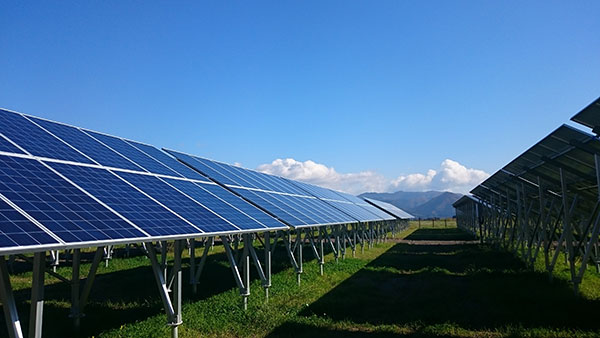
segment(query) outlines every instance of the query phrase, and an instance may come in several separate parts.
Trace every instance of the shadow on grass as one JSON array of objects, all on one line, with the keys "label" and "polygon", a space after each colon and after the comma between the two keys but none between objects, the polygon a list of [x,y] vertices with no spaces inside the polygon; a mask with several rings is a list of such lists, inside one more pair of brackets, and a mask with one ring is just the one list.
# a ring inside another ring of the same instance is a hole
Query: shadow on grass
[{"label": "shadow on grass", "polygon": [[[45,296],[43,330],[43,337],[84,337],[97,336],[101,333],[159,314],[165,314],[159,297],[158,290],[150,265],[112,272],[97,274],[85,311],[86,316],[81,320],[80,330],[74,331],[69,315],[71,287],[64,282],[45,286]],[[225,253],[217,253],[208,256],[200,281],[197,294],[192,294],[192,288],[189,284],[189,259],[183,259],[183,294],[185,302],[196,301],[237,288]],[[14,291],[22,327],[26,337],[28,332],[29,314],[29,301],[32,289]],[[278,248],[273,258],[272,269],[273,274],[289,268],[289,261],[283,249]],[[31,266],[27,263],[14,264],[17,271],[31,271]],[[93,253],[82,254],[82,263],[90,263]],[[7,332],[5,320],[0,320],[0,337]],[[258,279],[258,275],[252,266],[251,279]],[[82,290],[85,276],[82,276],[80,287]]]},{"label": "shadow on grass", "polygon": [[[560,280],[549,282],[546,274],[529,271],[521,261],[509,253],[496,251],[486,246],[476,245],[414,245],[399,243],[348,279],[302,311],[300,315],[309,319],[317,317],[343,326],[347,323],[365,324],[369,327],[381,325],[416,328],[450,325],[469,330],[495,331],[515,327],[522,328],[599,330],[600,323],[597,319],[600,302],[588,300],[575,296],[570,285]],[[270,337],[295,336],[305,337],[337,335],[352,336],[352,332],[338,331],[330,332],[319,327],[289,322],[272,331]],[[422,239],[461,238],[455,229],[421,229],[413,237]],[[415,336],[423,335],[416,330]]]},{"label": "shadow on grass", "polygon": [[[356,337],[383,338],[392,337],[396,338],[403,337],[429,337],[432,335],[425,332],[421,332],[406,334],[401,334],[383,330],[365,331],[359,331],[355,329],[333,329],[292,322],[287,322],[278,328],[267,337],[334,337],[349,337],[351,338]],[[435,335],[435,337],[444,338],[456,337],[456,335]]]},{"label": "shadow on grass", "polygon": [[415,231],[405,238],[408,240],[421,241],[462,241],[473,240],[477,239],[473,235],[466,232],[458,228],[423,228]]}]

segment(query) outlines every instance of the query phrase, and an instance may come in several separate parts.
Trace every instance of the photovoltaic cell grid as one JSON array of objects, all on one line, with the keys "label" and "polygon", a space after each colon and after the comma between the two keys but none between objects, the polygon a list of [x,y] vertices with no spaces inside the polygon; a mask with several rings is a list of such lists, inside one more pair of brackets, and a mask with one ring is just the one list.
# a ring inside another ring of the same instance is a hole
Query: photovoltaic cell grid
[{"label": "photovoltaic cell grid", "polygon": [[238,188],[233,188],[234,191],[241,196],[255,205],[259,206],[273,215],[284,222],[290,225],[296,227],[301,226],[305,226],[308,224],[306,222],[296,217],[289,213],[284,210],[285,206],[282,206],[277,203],[274,204],[258,195],[255,191],[246,189]]},{"label": "photovoltaic cell grid", "polygon": [[190,222],[204,232],[229,232],[239,230],[239,229],[219,216],[167,184],[156,177],[147,175],[118,172],[117,174],[133,185]]},{"label": "photovoltaic cell grid", "polygon": [[270,228],[288,228],[285,225],[255,206],[247,202],[238,196],[226,190],[219,185],[211,184],[201,184],[201,187],[215,196],[231,205]]},{"label": "photovoltaic cell grid", "polygon": [[182,176],[190,179],[203,181],[208,182],[210,181],[205,177],[176,160],[162,151],[158,149],[153,146],[132,141],[124,140],[128,143],[132,145],[166,166],[180,174],[177,176]]},{"label": "photovoltaic cell grid", "polygon": [[70,126],[32,117],[28,118],[80,151],[100,164],[107,166],[140,171],[143,169],[127,159],[115,152],[78,129]]},{"label": "photovoltaic cell grid", "polygon": [[44,157],[90,164],[93,162],[66,144],[42,129],[21,115],[1,109],[0,110],[0,132],[5,136],[33,155]]},{"label": "photovoltaic cell grid", "polygon": [[200,230],[180,218],[107,170],[98,168],[70,165],[58,163],[48,163],[52,167],[127,219],[152,236],[169,236],[180,235],[201,234]]},{"label": "photovoltaic cell grid", "polygon": [[351,215],[342,211],[329,203],[326,203],[298,187],[288,180],[275,176],[257,172],[250,170],[193,156],[182,154],[182,158],[186,163],[199,166],[198,170],[203,171],[210,177],[214,177],[217,182],[219,178],[227,182],[231,182],[230,186],[241,186],[256,189],[267,190],[267,192],[255,191],[249,193],[235,190],[240,194],[252,202],[265,208],[281,219],[286,220],[290,225],[297,226],[349,223],[354,223],[358,220]]},{"label": "photovoltaic cell grid", "polygon": [[69,243],[146,237],[143,233],[88,196],[83,192],[50,170],[39,161],[8,156],[0,156],[0,193],[40,223],[65,242]]},{"label": "photovoltaic cell grid", "polygon": [[5,137],[0,136],[0,151],[12,153],[24,154],[24,152],[19,149],[14,145],[4,138]]},{"label": "photovoltaic cell grid", "polygon": [[379,217],[380,217],[386,220],[392,220],[395,218],[394,217],[376,207],[373,206],[367,203],[363,200],[356,196],[346,193],[335,191],[338,194],[344,198],[357,205],[365,209]]},{"label": "photovoltaic cell grid", "polygon": [[[207,185],[205,184],[196,184],[192,182],[172,179],[164,179],[170,184],[197,201],[201,201],[201,203],[211,210],[225,218],[238,227],[245,230],[267,228],[267,226],[239,209],[219,198],[202,187]],[[224,193],[237,198],[235,195],[221,188]],[[280,223],[275,226],[278,228],[282,228],[283,224]],[[239,201],[248,205],[248,203],[238,198]]]},{"label": "photovoltaic cell grid", "polygon": [[[363,202],[359,205],[345,198],[337,192],[307,183],[289,180],[294,184],[306,191],[323,200],[355,218],[360,221],[379,221],[383,218],[364,207]],[[386,214],[384,219],[389,219],[390,216]]]},{"label": "photovoltaic cell grid", "polygon": [[111,136],[90,131],[84,131],[87,133],[114,150],[145,169],[149,172],[172,176],[181,176],[177,172],[157,161],[133,146],[119,138]]},{"label": "photovoltaic cell grid", "polygon": [[414,217],[403,210],[389,203],[377,200],[366,198],[365,197],[365,201],[374,205],[401,219],[410,219],[414,218]]},{"label": "photovoltaic cell grid", "polygon": [[[353,202],[334,191],[310,185],[297,185],[295,181],[242,168],[169,150],[166,151],[188,164],[194,167],[217,182],[226,185],[251,202],[260,206],[285,222],[295,227],[319,224],[352,223],[357,221],[373,221],[395,218],[357,198]],[[266,190],[267,192],[253,190],[249,191],[237,187]],[[283,195],[270,192],[286,193],[294,195]],[[330,199],[324,202],[324,198]]]},{"label": "photovoltaic cell grid", "polygon": [[0,248],[42,245],[58,244],[60,242],[57,241],[36,225],[1,199],[0,200]]},{"label": "photovoltaic cell grid", "polygon": [[[3,157],[1,193],[66,243],[104,241],[124,239],[146,239],[150,236],[179,236],[244,230],[283,229],[287,227],[272,216],[295,226],[308,226],[354,222],[361,217],[354,204],[346,201],[325,202],[287,179],[196,157],[190,157],[195,168],[222,184],[244,187],[239,194],[251,202],[247,201],[218,185],[211,183],[209,179],[160,150],[152,146],[0,109],[0,151],[25,154],[7,139],[18,144],[32,155],[93,165],[89,166],[65,164],[45,160],[46,164],[80,186],[83,191],[58,175],[39,161],[17,157]],[[0,219],[0,246],[57,244],[56,240],[8,204],[0,204],[1,215],[7,220]],[[146,174],[137,174],[94,167],[94,162],[104,166],[177,177],[173,179]]]}]

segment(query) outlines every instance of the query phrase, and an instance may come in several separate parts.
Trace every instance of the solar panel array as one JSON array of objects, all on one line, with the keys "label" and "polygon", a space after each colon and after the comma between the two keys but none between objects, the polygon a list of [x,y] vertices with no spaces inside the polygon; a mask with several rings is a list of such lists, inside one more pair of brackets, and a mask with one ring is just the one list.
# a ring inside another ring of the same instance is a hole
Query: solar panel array
[{"label": "solar panel array", "polygon": [[399,218],[400,219],[411,219],[415,218],[414,216],[399,208],[389,203],[373,199],[365,198],[364,198],[367,202]]},{"label": "solar panel array", "polygon": [[[506,197],[510,202],[518,199],[516,188],[524,185],[532,196],[537,196],[538,190],[538,179],[542,182],[545,190],[550,194],[556,196],[561,195],[561,168],[563,177],[581,198],[581,202],[577,204],[577,208],[581,208],[580,212],[584,212],[590,206],[584,201],[595,201],[597,197],[597,192],[589,187],[595,187],[597,183],[594,160],[594,154],[600,154],[600,142],[594,136],[567,125],[562,125],[543,139],[512,161],[471,191],[474,195],[484,200],[489,200],[494,197],[501,196]],[[531,211],[536,213],[536,209]]]},{"label": "solar panel array", "polygon": [[171,150],[165,150],[181,161],[196,169],[203,174],[268,212],[277,218],[294,227],[303,227],[327,224],[349,224],[361,222],[386,220],[394,218],[378,209],[351,195],[284,178],[207,159]]},{"label": "solar panel array", "polygon": [[353,196],[320,187],[172,151],[169,154],[153,146],[7,110],[0,109],[0,222],[0,254],[4,254],[144,241],[172,239],[245,232],[256,232],[304,227],[345,224],[393,219],[389,214]]}]

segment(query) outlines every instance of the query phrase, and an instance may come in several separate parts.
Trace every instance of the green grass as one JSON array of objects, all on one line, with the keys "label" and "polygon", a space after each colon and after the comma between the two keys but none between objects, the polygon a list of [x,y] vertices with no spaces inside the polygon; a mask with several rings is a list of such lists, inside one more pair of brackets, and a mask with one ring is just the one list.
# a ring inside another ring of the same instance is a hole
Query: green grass
[{"label": "green grass", "polygon": [[[336,264],[330,253],[326,258],[325,275],[320,277],[317,263],[313,260],[305,262],[301,286],[297,287],[295,274],[280,246],[274,260],[270,303],[265,303],[260,281],[254,276],[248,311],[240,310],[240,298],[221,247],[217,246],[209,257],[197,295],[193,295],[186,282],[184,291],[183,324],[180,328],[180,337],[331,337],[439,336],[444,337],[508,337],[512,336],[547,337],[600,336],[600,321],[596,318],[600,305],[597,294],[600,284],[600,277],[594,273],[588,274],[581,288],[581,296],[575,296],[568,282],[565,266],[558,264],[554,281],[550,283],[545,272],[529,269],[514,255],[477,244],[453,245],[427,245],[426,240],[472,240],[471,236],[453,227],[438,227],[437,220],[435,228],[423,226],[419,230],[414,223],[402,236],[415,240],[418,245],[390,242],[381,244]],[[101,267],[80,332],[72,332],[68,317],[70,292],[67,285],[50,280],[46,290],[44,333],[46,337],[170,337],[147,258],[135,257],[114,259],[108,268]],[[19,273],[12,277],[25,328],[27,321],[30,273]],[[59,272],[67,277],[70,269],[60,268]],[[311,259],[311,253],[306,249],[305,257]],[[187,268],[184,272],[184,282],[187,278]]]}]

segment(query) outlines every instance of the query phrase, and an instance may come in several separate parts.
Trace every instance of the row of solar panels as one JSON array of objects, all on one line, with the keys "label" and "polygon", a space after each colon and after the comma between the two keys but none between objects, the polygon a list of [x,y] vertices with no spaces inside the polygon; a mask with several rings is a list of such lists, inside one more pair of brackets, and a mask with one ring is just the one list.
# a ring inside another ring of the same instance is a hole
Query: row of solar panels
[{"label": "row of solar panels", "polygon": [[[556,196],[562,196],[561,169],[563,178],[568,185],[570,192],[579,196],[579,202],[576,206],[581,212],[591,208],[598,197],[595,155],[600,153],[600,142],[597,137],[567,125],[562,125],[522,154],[501,169],[471,191],[472,194],[485,201],[507,208],[509,203],[514,204],[519,198],[528,197],[536,198],[539,194],[540,183],[545,193]],[[600,98],[599,98],[572,118],[573,121],[580,123],[597,131],[600,124]],[[512,210],[517,210],[515,205]],[[537,212],[533,207],[532,212]]]},{"label": "row of solar panels", "polygon": [[303,227],[387,220],[396,219],[391,214],[354,196],[320,187],[217,162],[173,151],[169,154],[149,145],[5,110],[0,109],[0,254],[60,248],[95,246],[119,243],[284,229],[291,227]]}]

